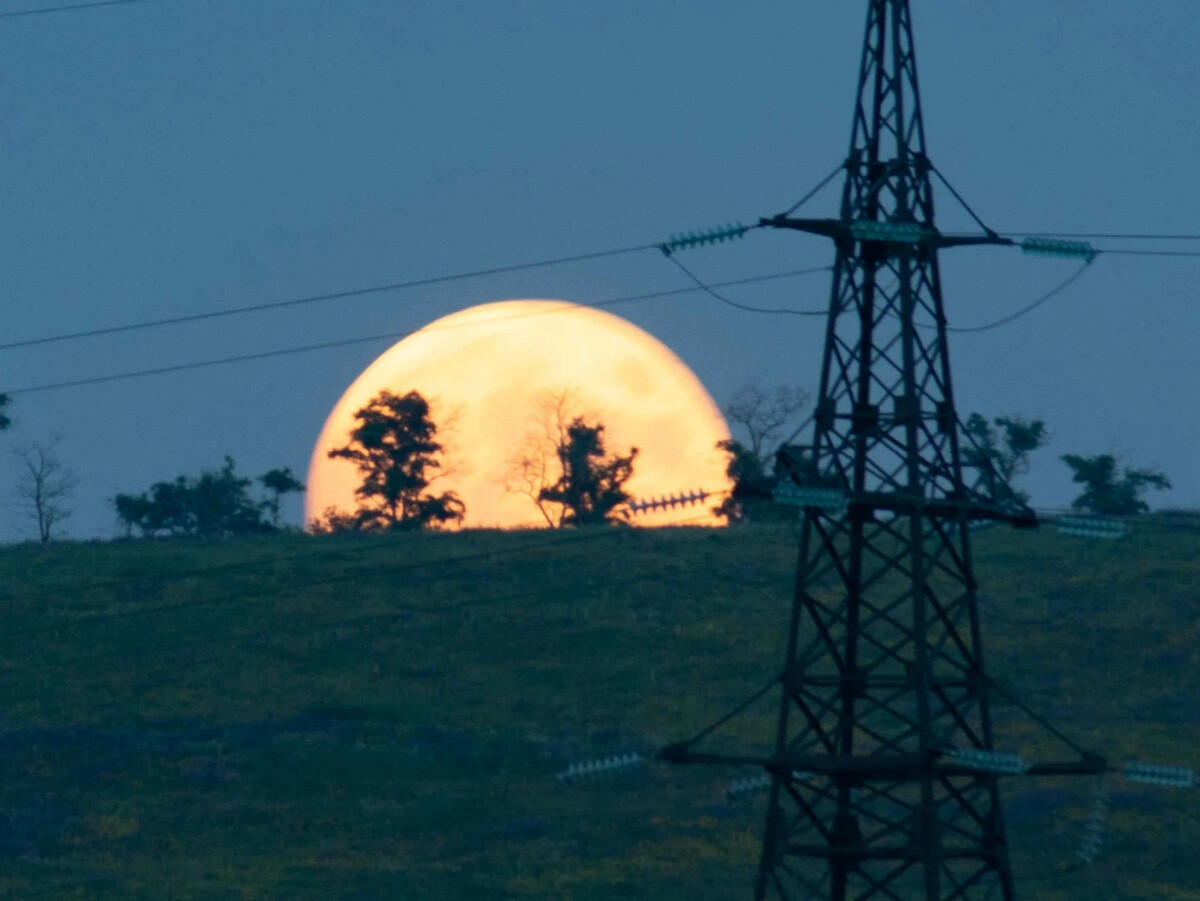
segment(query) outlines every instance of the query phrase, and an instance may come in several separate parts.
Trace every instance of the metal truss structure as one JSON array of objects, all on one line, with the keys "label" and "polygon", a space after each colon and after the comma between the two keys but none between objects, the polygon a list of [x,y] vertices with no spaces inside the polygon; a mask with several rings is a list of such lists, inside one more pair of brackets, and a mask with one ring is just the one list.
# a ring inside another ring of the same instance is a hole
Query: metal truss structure
[{"label": "metal truss structure", "polygon": [[[764,760],[699,753],[687,742],[665,748],[658,757],[678,763],[752,763],[763,766],[771,785],[755,899],[910,899],[937,901],[1014,894],[998,787],[998,774],[1102,774],[1108,765],[1097,755],[1083,754],[1080,760],[1034,766],[995,751],[971,554],[971,523],[992,520],[1033,527],[1037,521],[979,455],[959,446],[963,435],[955,409],[938,255],[940,249],[965,244],[1011,244],[986,228],[980,236],[943,236],[936,227],[908,0],[871,0],[839,217],[823,219],[776,216],[758,224],[827,236],[837,248],[812,441],[792,456],[781,455],[777,469],[792,472],[791,493],[804,510],[774,752]],[[804,500],[806,492],[822,499],[832,491],[845,497],[843,504]]]}]

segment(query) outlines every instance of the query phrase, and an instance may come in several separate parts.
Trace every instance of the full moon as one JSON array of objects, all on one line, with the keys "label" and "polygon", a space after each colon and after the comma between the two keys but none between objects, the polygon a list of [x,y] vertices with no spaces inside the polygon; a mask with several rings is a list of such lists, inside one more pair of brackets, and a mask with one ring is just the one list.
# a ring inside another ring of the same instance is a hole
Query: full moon
[{"label": "full moon", "polygon": [[[311,456],[305,505],[306,523],[318,518],[330,507],[350,513],[360,505],[353,492],[362,481],[352,462],[328,457],[330,449],[345,446],[355,425],[354,414],[384,389],[402,395],[416,389],[429,403],[439,442],[446,447],[441,459],[446,473],[430,485],[431,492],[454,490],[466,505],[463,527],[488,528],[546,527],[549,523],[535,502],[536,479],[522,478],[520,460],[540,453],[556,471],[553,448],[559,423],[580,415],[590,424],[602,424],[606,455],[627,455],[632,447],[639,448],[625,492],[642,500],[703,490],[717,494],[732,487],[725,472],[727,457],[715,445],[731,436],[724,418],[696,375],[660,341],[622,318],[595,309],[555,300],[513,300],[477,305],[437,320],[385,350],[343,393],[324,424]],[[634,525],[721,524],[711,511],[720,498],[703,503],[637,514],[629,519]]]}]

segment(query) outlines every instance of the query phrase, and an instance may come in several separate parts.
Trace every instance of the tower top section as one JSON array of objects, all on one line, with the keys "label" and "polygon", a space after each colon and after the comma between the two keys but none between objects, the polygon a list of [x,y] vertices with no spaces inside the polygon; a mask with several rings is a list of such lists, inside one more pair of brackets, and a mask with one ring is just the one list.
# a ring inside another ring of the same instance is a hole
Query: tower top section
[{"label": "tower top section", "polygon": [[848,177],[843,191],[842,220],[914,221],[932,226],[932,200],[928,185],[928,163],[917,73],[909,0],[870,0],[854,113],[850,151],[847,161]]}]

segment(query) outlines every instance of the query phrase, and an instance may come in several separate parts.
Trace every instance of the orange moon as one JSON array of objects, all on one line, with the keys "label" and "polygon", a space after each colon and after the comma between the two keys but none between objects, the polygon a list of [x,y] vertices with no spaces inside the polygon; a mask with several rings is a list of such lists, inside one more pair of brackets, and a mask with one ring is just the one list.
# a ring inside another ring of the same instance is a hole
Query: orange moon
[{"label": "orange moon", "polygon": [[[693,372],[659,340],[624,319],[595,309],[555,300],[511,300],[474,306],[434,321],[386,350],[346,389],[328,417],[314,447],[308,471],[305,518],[308,523],[332,506],[349,513],[359,506],[353,492],[361,480],[352,462],[328,457],[329,450],[345,445],[355,424],[354,414],[384,389],[402,395],[415,389],[429,402],[449,473],[432,484],[430,491],[454,490],[466,505],[463,527],[488,528],[546,527],[546,521],[531,498],[513,484],[514,461],[527,443],[546,430],[540,423],[552,395],[567,391],[569,415],[584,415],[589,423],[603,423],[606,454],[626,454],[632,446],[640,449],[625,492],[642,499],[694,491],[722,492],[732,487],[725,473],[727,457],[715,445],[731,435],[719,409]],[[724,523],[710,512],[720,498],[702,504],[633,515],[632,524],[658,526],[684,522],[707,526]]]}]

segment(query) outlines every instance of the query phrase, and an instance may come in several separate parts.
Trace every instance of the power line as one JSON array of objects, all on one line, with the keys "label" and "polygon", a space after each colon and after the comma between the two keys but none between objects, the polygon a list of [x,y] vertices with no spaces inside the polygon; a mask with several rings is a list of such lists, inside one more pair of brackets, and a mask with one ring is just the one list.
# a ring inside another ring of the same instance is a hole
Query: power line
[{"label": "power line", "polygon": [[95,2],[90,2],[37,9],[30,9],[7,12],[0,12],[0,19],[34,16],[55,13],[77,11],[145,2],[145,0],[95,0]]},{"label": "power line", "polygon": [[[263,359],[386,340],[396,341],[414,334],[420,329],[403,332],[379,334],[200,361],[37,385],[6,391],[8,395],[24,394],[82,386]],[[577,307],[595,308],[629,302],[673,296],[710,289],[704,286],[673,289],[579,304],[566,304],[560,307],[514,314],[503,318],[514,318],[560,312]],[[727,287],[811,274],[829,270],[829,266],[824,266],[751,277],[715,283],[714,287]],[[423,330],[436,330],[464,327],[475,324],[460,322]]]},{"label": "power line", "polygon": [[[406,281],[251,305],[137,322],[0,343],[0,351],[50,344],[247,314],[288,308],[469,279],[633,253],[651,249],[661,249],[662,244],[648,244],[622,248]],[[1030,236],[1061,236],[1148,239],[1200,240],[1200,235],[1157,235],[1065,233],[1021,233]],[[1098,249],[1098,253],[1155,256],[1200,257],[1200,252],[1166,251],[1115,248]],[[713,294],[722,303],[752,312],[804,315],[824,315],[807,311],[783,310],[750,307]],[[844,167],[840,166],[794,206],[793,211],[828,183]],[[26,392],[91,383],[87,380],[21,389]],[[200,364],[212,365],[258,359],[260,355],[248,355]],[[345,345],[334,342],[285,351],[291,353]],[[700,289],[712,294],[711,286],[705,286],[672,256],[672,260],[695,281]],[[350,344],[383,339],[391,335],[351,339]],[[138,374],[156,374],[174,369],[166,368]],[[110,2],[143,2],[143,0],[110,0]],[[268,352],[267,357],[281,352]],[[182,368],[193,368],[193,363]],[[1008,232],[1007,237],[1018,236]],[[832,267],[822,267],[819,272]]]},{"label": "power line", "polygon": [[[1073,235],[1058,233],[993,233],[997,237],[1010,239],[1025,238],[1053,238],[1084,237],[1108,239],[1182,240],[1200,240],[1200,236],[1172,235],[1103,235],[1099,234],[1083,235]],[[1089,246],[1092,253],[1099,255],[1105,254],[1116,255],[1184,257],[1200,257],[1200,251],[1177,251],[1134,248],[1120,248],[1093,247]],[[975,237],[974,233],[943,233],[944,237],[958,238],[963,237]],[[1015,246],[1022,247],[1018,241]]]},{"label": "power line", "polygon": [[114,374],[39,385],[3,392],[8,395],[24,394],[104,383],[114,381],[169,373],[289,355],[389,339],[400,339],[414,332],[376,335],[247,354]]},{"label": "power line", "polygon": [[[729,283],[716,283],[709,285],[700,280],[690,269],[680,262],[675,256],[671,254],[668,258],[677,266],[695,283],[696,287],[688,290],[701,290],[708,294],[722,303],[740,310],[751,312],[769,314],[783,314],[803,316],[825,316],[827,311],[808,311],[785,308],[763,308],[742,304],[731,300],[713,290],[714,287],[722,287]],[[804,274],[827,271],[831,271],[833,267],[828,265],[804,271]]]},{"label": "power line", "polygon": [[5,350],[187,323],[271,310],[283,309],[304,305],[449,282],[626,254],[660,248],[656,243],[632,247],[561,257],[553,259],[517,264],[349,290],[289,299],[285,300],[125,324],[0,344],[0,350]]},{"label": "power line", "polygon": [[1200,234],[1139,234],[1115,233],[1062,232],[1042,232],[1022,231],[997,233],[1004,237],[1012,238],[1023,237],[1049,237],[1107,239],[1151,240],[1173,240],[1200,241]]},{"label": "power line", "polygon": [[1107,248],[1097,248],[1097,252],[1101,254],[1119,255],[1140,256],[1181,257],[1200,257],[1200,251],[1164,251],[1129,249]]},{"label": "power line", "polygon": [[946,331],[958,333],[971,333],[987,331],[1007,324],[1031,312],[1056,296],[1067,288],[1082,276],[1092,264],[1090,260],[1085,262],[1069,277],[1052,289],[1041,296],[1031,303],[1013,313],[992,322],[972,327],[946,327]]},{"label": "power line", "polygon": [[[0,344],[0,350],[44,344],[294,306],[387,291],[621,254],[662,247],[656,244],[640,246],[399,283],[196,314]],[[125,372],[36,385],[5,391],[7,395],[28,394],[252,361],[387,340],[398,340],[413,335],[414,331],[378,334]],[[672,254],[670,259],[695,283],[695,287],[668,290],[517,314],[513,317],[536,315],[569,309],[573,306],[596,307],[703,291],[724,304],[743,311],[764,314],[782,314],[813,317],[827,315],[827,310],[805,310],[757,307],[736,302],[718,293],[713,289],[828,271],[833,267],[826,266],[706,284]],[[1030,312],[1051,299],[1075,281],[1087,269],[1086,265],[1061,284],[1029,305],[1002,319],[978,327],[948,329],[960,333],[981,332],[1002,326]],[[1200,257],[1200,252],[1181,252],[1126,249],[1097,249],[1097,254],[1191,257]],[[455,323],[438,328],[457,328],[473,323]]]}]

